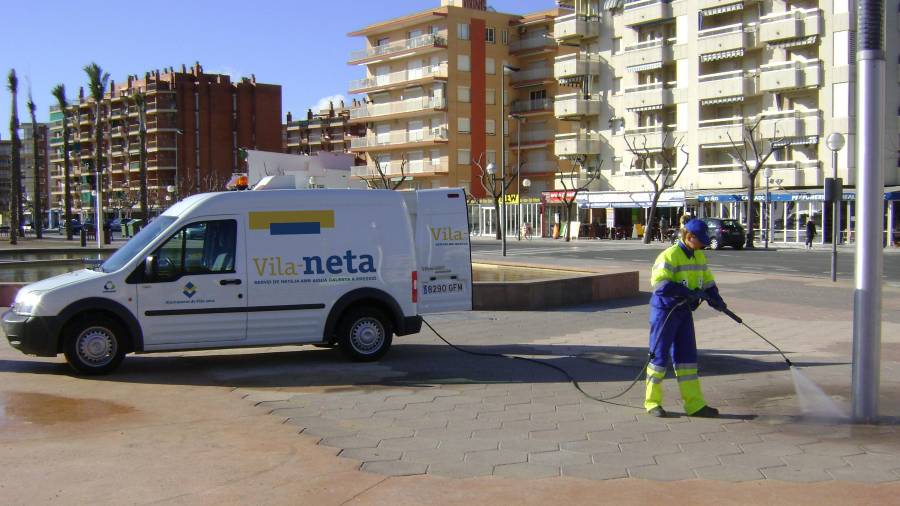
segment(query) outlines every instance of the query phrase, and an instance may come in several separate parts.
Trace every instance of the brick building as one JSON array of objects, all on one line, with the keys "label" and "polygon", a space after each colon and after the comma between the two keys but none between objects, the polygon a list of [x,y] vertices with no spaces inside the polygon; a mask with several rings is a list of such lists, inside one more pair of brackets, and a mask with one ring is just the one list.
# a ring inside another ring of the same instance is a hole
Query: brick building
[{"label": "brick building", "polygon": [[[254,76],[233,83],[228,75],[205,73],[199,62],[189,69],[184,66],[178,72],[173,68],[146,72],[141,80],[133,74],[122,83],[111,82],[101,107],[102,149],[107,205],[114,209],[134,208],[138,199],[139,185],[139,126],[137,109],[129,98],[139,90],[146,95],[148,193],[151,209],[162,209],[184,195],[223,188],[232,173],[242,171],[239,149],[244,148],[278,152],[282,150],[281,119],[281,86],[257,83]],[[91,206],[90,190],[92,184],[95,103],[81,89],[77,99],[66,110],[69,128],[74,200],[78,209],[88,210]],[[51,204],[58,212],[63,197],[64,179],[62,125],[62,110],[51,107]]]},{"label": "brick building", "polygon": [[[321,151],[332,152],[350,152],[350,137],[365,136],[365,125],[350,123],[350,110],[342,101],[337,104],[329,103],[329,107],[314,113],[312,109],[308,109],[304,119],[296,119],[288,111],[284,131],[284,152],[290,154],[302,154],[313,155]],[[353,106],[358,106],[357,100],[353,100]]]}]

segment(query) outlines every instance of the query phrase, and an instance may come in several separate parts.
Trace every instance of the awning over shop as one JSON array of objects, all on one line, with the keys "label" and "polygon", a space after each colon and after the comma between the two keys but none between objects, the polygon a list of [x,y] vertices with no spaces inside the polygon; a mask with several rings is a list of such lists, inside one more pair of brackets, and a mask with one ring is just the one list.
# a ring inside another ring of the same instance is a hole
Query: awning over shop
[{"label": "awning over shop", "polygon": [[735,103],[739,103],[744,101],[744,96],[740,95],[735,96],[723,97],[718,97],[710,99],[701,100],[700,102],[701,106],[709,105],[724,104]]},{"label": "awning over shop", "polygon": [[[576,201],[580,208],[648,208],[652,206],[653,192],[582,192],[577,196]],[[661,194],[657,207],[683,207],[685,200],[684,191],[668,191]]]},{"label": "awning over shop", "polygon": [[784,49],[789,48],[816,44],[818,40],[818,35],[812,35],[810,36],[802,37],[769,42],[768,44],[769,48],[780,48]]},{"label": "awning over shop", "polygon": [[743,10],[744,6],[743,2],[736,3],[718,6],[706,9],[702,9],[700,12],[701,16],[707,17],[730,12],[741,10]]},{"label": "awning over shop", "polygon": [[657,104],[653,105],[643,106],[629,108],[626,110],[634,112],[649,111],[660,110],[663,108],[663,104]]},{"label": "awning over shop", "polygon": [[790,137],[776,141],[772,143],[773,147],[795,146],[798,145],[813,145],[818,144],[818,136],[813,135],[811,136],[806,136]]},{"label": "awning over shop", "polygon": [[570,200],[573,198],[579,197],[586,192],[577,192],[573,190],[555,190],[553,191],[545,191],[541,193],[540,202],[546,204],[564,204],[566,200]]},{"label": "awning over shop", "polygon": [[605,10],[610,11],[622,8],[624,0],[605,0],[604,7]]},{"label": "awning over shop", "polygon": [[657,69],[662,68],[663,65],[661,61],[658,62],[648,63],[637,65],[630,66],[626,68],[627,71],[632,72],[637,72]]},{"label": "awning over shop", "polygon": [[743,57],[744,53],[744,49],[735,49],[729,50],[704,54],[700,56],[700,61],[705,63],[715,61],[728,59],[739,58]]},{"label": "awning over shop", "polygon": [[[775,202],[821,201],[824,201],[824,194],[822,189],[815,190],[775,191],[769,191],[769,202]],[[746,193],[722,193],[720,194],[701,194],[696,196],[696,200],[700,202],[732,202],[747,201],[748,197]],[[900,200],[900,190],[888,188],[883,197],[885,201]],[[856,201],[856,191],[853,189],[843,191],[842,200],[847,201]],[[766,200],[765,191],[761,189],[756,191],[754,201],[763,202]]]}]

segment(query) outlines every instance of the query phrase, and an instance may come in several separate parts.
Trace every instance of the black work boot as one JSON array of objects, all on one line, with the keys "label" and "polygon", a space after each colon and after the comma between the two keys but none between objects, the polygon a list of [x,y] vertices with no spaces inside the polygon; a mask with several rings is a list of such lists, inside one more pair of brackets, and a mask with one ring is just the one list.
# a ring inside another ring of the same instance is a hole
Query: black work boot
[{"label": "black work boot", "polygon": [[667,412],[660,406],[656,406],[647,411],[647,412],[650,416],[662,418],[667,417]]},{"label": "black work boot", "polygon": [[711,418],[715,418],[719,416],[719,411],[716,409],[708,406],[704,406],[700,410],[688,416],[694,417]]}]

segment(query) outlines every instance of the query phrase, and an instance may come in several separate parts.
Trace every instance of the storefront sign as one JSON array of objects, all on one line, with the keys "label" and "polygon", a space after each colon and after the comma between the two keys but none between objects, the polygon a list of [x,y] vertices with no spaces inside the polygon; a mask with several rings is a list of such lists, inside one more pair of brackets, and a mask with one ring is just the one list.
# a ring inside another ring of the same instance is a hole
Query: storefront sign
[{"label": "storefront sign", "polygon": [[[652,192],[585,192],[578,196],[578,203],[580,208],[651,208],[654,195]],[[657,203],[657,207],[683,207],[685,200],[684,191],[668,191],[662,193]]]},{"label": "storefront sign", "polygon": [[541,203],[555,203],[564,204],[566,200],[570,201],[578,195],[579,197],[587,192],[577,192],[574,190],[565,191],[559,190],[557,191],[546,191],[541,193]]}]

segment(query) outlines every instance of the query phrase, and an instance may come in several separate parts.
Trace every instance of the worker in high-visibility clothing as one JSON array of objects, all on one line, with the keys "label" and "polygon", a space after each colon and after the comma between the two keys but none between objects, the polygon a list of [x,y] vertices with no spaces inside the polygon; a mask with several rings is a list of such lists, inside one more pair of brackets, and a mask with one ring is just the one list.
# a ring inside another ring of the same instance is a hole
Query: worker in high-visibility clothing
[{"label": "worker in high-visibility clothing", "polygon": [[682,220],[680,240],[660,254],[652,267],[651,282],[653,291],[650,303],[650,350],[651,358],[647,368],[645,408],[650,415],[660,417],[667,415],[663,407],[663,381],[668,363],[671,358],[686,414],[695,417],[718,417],[718,410],[707,405],[701,390],[698,374],[696,341],[692,311],[699,307],[701,300],[706,300],[710,306],[721,311],[727,307],[719,294],[712,274],[702,251],[710,242],[706,224],[702,221],[686,215]]}]

